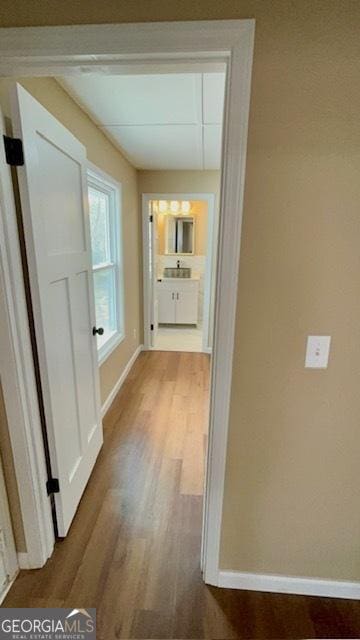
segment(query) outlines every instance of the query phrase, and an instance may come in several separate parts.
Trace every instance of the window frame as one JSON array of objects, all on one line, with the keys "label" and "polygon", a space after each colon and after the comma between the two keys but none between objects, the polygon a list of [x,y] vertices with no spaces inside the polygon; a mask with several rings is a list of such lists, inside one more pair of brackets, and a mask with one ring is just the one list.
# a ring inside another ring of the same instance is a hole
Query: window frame
[{"label": "window frame", "polygon": [[[88,162],[87,173],[87,194],[89,191],[89,187],[104,193],[109,197],[109,213],[110,245],[111,261],[95,266],[92,264],[92,274],[108,269],[114,270],[116,298],[115,303],[117,330],[102,345],[97,347],[98,359],[99,366],[104,363],[109,356],[119,345],[125,338],[124,305],[125,305],[124,288],[124,282],[122,220],[122,191],[121,184],[91,162]],[[95,304],[96,310],[96,300],[94,300]]]}]

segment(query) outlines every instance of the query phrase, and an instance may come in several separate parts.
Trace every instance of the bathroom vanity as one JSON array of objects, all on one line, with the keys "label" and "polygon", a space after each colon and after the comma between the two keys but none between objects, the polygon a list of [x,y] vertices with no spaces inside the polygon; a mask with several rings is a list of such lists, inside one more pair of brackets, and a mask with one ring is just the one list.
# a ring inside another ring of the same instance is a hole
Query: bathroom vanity
[{"label": "bathroom vanity", "polygon": [[161,324],[191,324],[196,325],[198,322],[198,308],[199,280],[195,278],[166,277],[158,279],[157,284],[158,312],[158,322]]}]

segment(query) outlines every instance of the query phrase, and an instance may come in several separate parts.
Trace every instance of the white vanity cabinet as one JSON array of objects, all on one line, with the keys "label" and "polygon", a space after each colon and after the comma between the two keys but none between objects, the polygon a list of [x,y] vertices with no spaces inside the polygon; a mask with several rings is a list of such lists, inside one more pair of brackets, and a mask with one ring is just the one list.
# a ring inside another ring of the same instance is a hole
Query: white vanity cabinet
[{"label": "white vanity cabinet", "polygon": [[158,322],[161,324],[197,324],[198,320],[198,299],[199,281],[195,279],[185,278],[164,278],[157,281],[158,309]]}]

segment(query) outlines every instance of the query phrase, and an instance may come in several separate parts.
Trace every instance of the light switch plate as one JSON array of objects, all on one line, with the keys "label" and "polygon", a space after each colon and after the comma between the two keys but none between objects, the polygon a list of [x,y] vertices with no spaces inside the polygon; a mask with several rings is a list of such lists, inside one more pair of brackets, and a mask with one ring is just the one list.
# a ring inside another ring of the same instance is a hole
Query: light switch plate
[{"label": "light switch plate", "polygon": [[327,368],[329,356],[331,336],[308,336],[307,343],[305,363],[305,368],[312,368],[323,369]]}]

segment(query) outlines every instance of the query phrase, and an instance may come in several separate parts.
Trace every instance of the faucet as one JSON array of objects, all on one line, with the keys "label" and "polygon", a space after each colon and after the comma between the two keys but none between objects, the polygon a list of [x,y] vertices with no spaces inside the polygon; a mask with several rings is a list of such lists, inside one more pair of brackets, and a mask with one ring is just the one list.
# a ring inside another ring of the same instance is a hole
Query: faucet
[{"label": "faucet", "polygon": [[181,268],[180,267],[180,260],[177,260],[177,269]]}]

